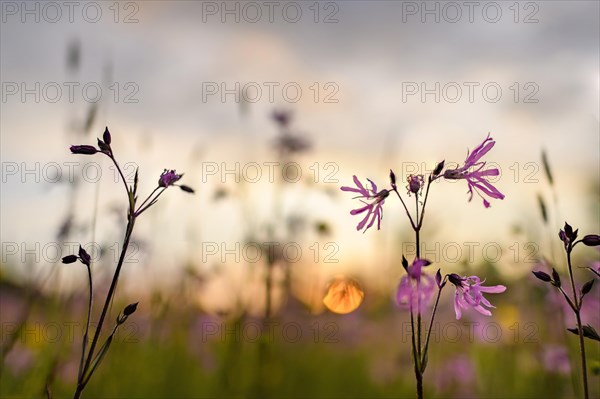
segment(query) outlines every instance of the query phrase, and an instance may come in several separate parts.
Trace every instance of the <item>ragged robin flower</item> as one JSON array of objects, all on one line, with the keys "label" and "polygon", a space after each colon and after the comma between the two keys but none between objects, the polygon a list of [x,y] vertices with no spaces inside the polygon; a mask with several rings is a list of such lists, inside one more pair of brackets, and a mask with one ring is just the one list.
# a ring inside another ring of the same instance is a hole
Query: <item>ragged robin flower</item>
[{"label": "ragged robin flower", "polygon": [[483,295],[483,293],[501,293],[505,291],[506,287],[502,285],[492,286],[483,286],[480,278],[476,276],[462,277],[456,274],[449,274],[448,279],[456,288],[454,302],[455,314],[458,321],[462,315],[462,310],[471,307],[480,313],[487,316],[491,316],[490,310],[485,308],[495,308]]},{"label": "ragged robin flower", "polygon": [[503,200],[505,196],[486,179],[491,176],[498,176],[500,171],[496,168],[484,169],[487,163],[479,160],[494,147],[495,141],[488,135],[485,140],[470,153],[461,167],[454,169],[446,170],[443,175],[444,178],[454,180],[465,179],[468,185],[469,201],[471,201],[473,196],[474,191],[481,197],[486,208],[490,208],[490,203],[483,197],[482,193],[491,198]]},{"label": "ragged robin flower", "polygon": [[350,212],[351,215],[355,215],[367,212],[365,216],[358,224],[356,229],[361,231],[364,227],[363,233],[367,231],[377,220],[377,229],[379,230],[381,226],[381,220],[383,216],[383,209],[382,207],[391,190],[385,189],[378,191],[377,186],[372,180],[367,179],[371,185],[370,189],[362,185],[362,184],[355,175],[353,177],[356,188],[344,186],[340,189],[344,191],[354,192],[359,194],[356,198],[360,199],[365,205],[363,207],[355,209]]}]

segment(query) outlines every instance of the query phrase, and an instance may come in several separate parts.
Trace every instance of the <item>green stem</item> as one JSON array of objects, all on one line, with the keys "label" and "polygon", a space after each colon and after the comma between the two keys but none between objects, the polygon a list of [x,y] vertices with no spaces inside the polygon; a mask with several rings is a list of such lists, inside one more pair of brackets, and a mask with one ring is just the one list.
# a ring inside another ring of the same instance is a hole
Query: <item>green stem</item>
[{"label": "green stem", "polygon": [[582,370],[582,375],[584,391],[584,398],[587,399],[589,398],[587,375],[587,368],[586,361],[585,346],[580,312],[582,303],[578,298],[573,275],[572,269],[571,254],[572,246],[570,243],[566,250],[569,275],[573,292],[573,300],[575,307],[574,311],[576,316],[578,330],[580,351]]}]

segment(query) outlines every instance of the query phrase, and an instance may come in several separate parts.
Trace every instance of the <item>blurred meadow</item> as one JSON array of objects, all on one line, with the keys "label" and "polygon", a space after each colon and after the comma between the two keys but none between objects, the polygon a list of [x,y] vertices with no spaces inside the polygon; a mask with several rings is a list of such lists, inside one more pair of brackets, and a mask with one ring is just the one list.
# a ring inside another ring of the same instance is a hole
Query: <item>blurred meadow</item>
[{"label": "blurred meadow", "polygon": [[[164,170],[177,170],[194,195],[173,188],[137,221],[102,335],[107,336],[124,306],[138,302],[137,310],[121,325],[82,398],[414,398],[410,313],[396,304],[396,289],[405,272],[401,259],[417,255],[413,232],[396,197],[387,198],[380,230],[357,231],[358,216],[349,215],[358,202],[339,188],[352,185],[354,175],[386,188],[392,168],[403,196],[409,175],[430,174],[440,160],[457,167],[489,132],[497,144],[485,160],[501,172],[492,182],[506,197],[485,208],[477,195],[470,202],[463,181],[433,182],[421,239],[420,255],[433,263],[426,271],[485,276],[487,285],[505,285],[507,291],[493,297],[492,317],[469,310],[456,320],[451,288],[443,290],[432,331],[424,391],[430,398],[582,398],[578,337],[565,330],[577,322],[559,292],[530,273],[557,270],[568,288],[567,262],[559,233],[566,221],[583,235],[600,233],[600,4],[596,1],[428,2],[379,1],[215,2],[170,1],[76,2],[3,2],[0,35],[0,153],[2,159],[0,301],[0,398],[71,397],[76,388],[88,302],[88,276],[82,263],[62,264],[61,258],[77,253],[80,243],[90,255],[94,289],[92,321],[98,320],[122,249],[128,209],[121,176],[107,157],[70,154],[70,145],[95,145],[108,126],[126,185],[132,185],[138,169],[140,199],[151,193]],[[578,246],[572,257],[577,288],[600,273],[599,247]],[[600,398],[600,343],[586,339],[589,398]],[[582,322],[600,330],[600,285],[596,281],[581,307]]]}]

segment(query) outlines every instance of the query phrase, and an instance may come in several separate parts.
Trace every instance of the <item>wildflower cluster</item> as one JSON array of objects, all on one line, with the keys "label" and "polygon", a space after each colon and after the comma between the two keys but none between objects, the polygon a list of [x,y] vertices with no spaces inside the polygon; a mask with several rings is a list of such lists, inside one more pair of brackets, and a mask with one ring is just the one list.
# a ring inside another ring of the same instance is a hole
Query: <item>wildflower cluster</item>
[{"label": "wildflower cluster", "polygon": [[[484,280],[477,276],[463,276],[453,273],[443,276],[439,268],[434,278],[424,270],[431,265],[430,261],[420,257],[420,234],[431,184],[438,179],[451,180],[466,180],[470,202],[475,192],[483,201],[483,205],[487,208],[491,207],[488,199],[504,199],[504,195],[488,181],[488,177],[500,175],[498,168],[486,168],[486,162],[481,159],[494,147],[495,141],[488,135],[483,142],[468,154],[463,164],[455,169],[446,169],[444,160],[438,163],[431,174],[426,178],[422,175],[411,175],[406,178],[406,188],[408,197],[414,196],[414,213],[410,212],[407,204],[399,192],[395,173],[390,169],[390,187],[379,189],[376,183],[369,179],[367,184],[363,184],[357,176],[353,176],[354,187],[346,186],[341,187],[341,191],[356,193],[355,199],[362,201],[362,206],[350,211],[351,215],[364,215],[357,225],[356,230],[365,232],[376,224],[380,231],[383,214],[383,208],[386,200],[393,191],[402,204],[415,235],[417,253],[415,258],[410,265],[406,258],[402,256],[402,265],[406,273],[400,280],[396,293],[396,302],[401,308],[408,309],[411,317],[412,337],[412,350],[418,398],[423,398],[423,377],[427,364],[430,335],[442,290],[449,281],[454,287],[454,307],[456,319],[461,319],[464,310],[472,309],[486,316],[491,316],[490,308],[495,308],[483,294],[503,293],[506,289],[504,285],[484,286]],[[437,295],[430,319],[430,326],[422,345],[422,316],[430,305],[437,288]]]}]

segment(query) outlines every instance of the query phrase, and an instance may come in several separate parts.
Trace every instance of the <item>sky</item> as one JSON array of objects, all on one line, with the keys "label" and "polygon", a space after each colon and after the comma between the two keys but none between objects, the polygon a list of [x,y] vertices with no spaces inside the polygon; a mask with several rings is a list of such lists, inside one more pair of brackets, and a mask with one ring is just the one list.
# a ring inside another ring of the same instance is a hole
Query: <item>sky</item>
[{"label": "sky", "polygon": [[[599,2],[591,1],[475,2],[473,8],[464,2],[220,2],[148,1],[136,2],[80,2],[72,11],[67,2],[40,3],[3,2],[0,32],[0,70],[2,85],[0,137],[2,163],[1,230],[4,262],[17,262],[25,249],[54,242],[58,227],[72,205],[79,223],[90,223],[97,194],[99,215],[95,238],[112,244],[119,242],[123,225],[112,209],[123,209],[123,191],[106,159],[69,155],[70,144],[93,144],[108,125],[113,136],[114,148],[129,177],[138,164],[143,191],[151,191],[164,167],[185,172],[184,181],[198,191],[193,198],[173,189],[138,227],[140,240],[152,248],[136,267],[146,270],[149,279],[160,282],[164,272],[191,260],[202,265],[218,264],[220,253],[204,262],[206,243],[236,245],[274,221],[274,210],[279,202],[285,214],[302,214],[312,223],[324,220],[334,227],[330,237],[305,236],[306,242],[335,243],[339,263],[326,265],[325,275],[347,269],[368,275],[373,262],[393,263],[398,244],[410,238],[400,203],[387,200],[382,231],[356,232],[357,219],[348,214],[357,204],[338,187],[351,184],[353,174],[385,186],[390,167],[404,181],[407,173],[422,173],[442,160],[458,163],[490,133],[497,143],[486,158],[502,170],[497,186],[507,197],[486,210],[477,196],[469,204],[464,181],[435,185],[428,206],[430,245],[471,242],[500,243],[506,251],[501,263],[511,263],[506,247],[538,242],[541,254],[564,219],[586,231],[599,230],[600,144]],[[293,111],[293,129],[311,140],[312,150],[295,158],[303,175],[298,183],[279,185],[269,179],[269,162],[279,162],[272,145],[278,131],[270,116],[275,108]],[[543,229],[536,195],[542,194],[551,208],[551,234]],[[86,175],[74,204],[69,201],[68,178]],[[554,191],[549,186],[540,159],[545,149],[555,178]],[[92,106],[98,107],[88,135],[80,133]],[[68,49],[80,48],[77,68],[67,66]],[[91,241],[91,233],[86,230],[72,240]],[[213,200],[218,189],[230,194],[222,201]],[[244,182],[238,185],[231,171],[238,168]],[[315,252],[303,244],[303,257]],[[64,181],[55,182],[58,169]],[[252,174],[258,164],[259,179]],[[486,256],[477,250],[477,261]],[[70,174],[69,162],[77,162]],[[96,183],[98,169],[103,179]]]}]

